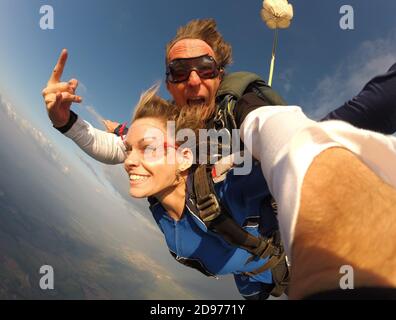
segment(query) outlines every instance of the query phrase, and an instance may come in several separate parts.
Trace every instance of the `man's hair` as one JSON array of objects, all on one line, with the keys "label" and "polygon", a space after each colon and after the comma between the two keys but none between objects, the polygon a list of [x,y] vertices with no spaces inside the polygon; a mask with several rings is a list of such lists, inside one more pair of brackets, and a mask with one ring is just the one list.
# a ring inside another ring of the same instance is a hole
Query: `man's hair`
[{"label": "man's hair", "polygon": [[185,25],[179,28],[177,32],[175,37],[167,44],[166,49],[166,62],[169,63],[168,58],[169,52],[175,43],[183,39],[199,39],[205,41],[213,50],[215,54],[215,58],[218,65],[223,69],[232,62],[232,50],[231,45],[226,42],[220,32],[216,28],[216,23],[214,19],[197,19],[191,21]]}]

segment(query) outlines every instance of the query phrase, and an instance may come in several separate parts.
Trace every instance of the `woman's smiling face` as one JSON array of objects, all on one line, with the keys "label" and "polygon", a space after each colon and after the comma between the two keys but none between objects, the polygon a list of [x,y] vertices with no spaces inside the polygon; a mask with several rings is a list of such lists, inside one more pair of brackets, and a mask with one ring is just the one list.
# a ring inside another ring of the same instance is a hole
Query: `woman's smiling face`
[{"label": "woman's smiling face", "polygon": [[130,179],[130,193],[132,197],[141,198],[151,196],[159,196],[165,192],[171,191],[180,183],[177,178],[178,163],[177,162],[177,152],[175,148],[175,141],[168,137],[165,125],[161,119],[153,118],[140,118],[132,123],[127,135],[125,142],[127,149],[127,157],[124,163],[124,167]]}]

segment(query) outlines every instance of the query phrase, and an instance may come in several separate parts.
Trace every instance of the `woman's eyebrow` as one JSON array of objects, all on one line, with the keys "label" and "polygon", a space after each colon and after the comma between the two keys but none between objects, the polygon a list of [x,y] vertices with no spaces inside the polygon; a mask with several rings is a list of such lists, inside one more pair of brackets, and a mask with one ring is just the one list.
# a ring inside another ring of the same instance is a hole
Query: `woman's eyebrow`
[{"label": "woman's eyebrow", "polygon": [[[144,137],[140,139],[137,143],[137,145],[141,145],[148,140],[157,140],[156,137]],[[124,144],[124,145],[127,149],[131,149],[133,148],[131,144],[129,144],[125,139]]]},{"label": "woman's eyebrow", "polygon": [[158,140],[157,137],[153,136],[152,137],[148,136],[149,137],[144,137],[139,140],[138,143],[139,144],[148,140]]}]

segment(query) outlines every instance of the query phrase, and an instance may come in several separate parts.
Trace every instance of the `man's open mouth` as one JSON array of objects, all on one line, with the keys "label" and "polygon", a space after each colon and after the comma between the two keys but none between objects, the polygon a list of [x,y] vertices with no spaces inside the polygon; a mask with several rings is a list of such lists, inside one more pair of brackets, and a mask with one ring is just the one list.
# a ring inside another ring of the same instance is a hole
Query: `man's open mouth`
[{"label": "man's open mouth", "polygon": [[187,100],[187,104],[190,106],[196,107],[197,106],[204,106],[206,101],[205,98],[201,97],[197,97],[195,98],[190,98]]}]

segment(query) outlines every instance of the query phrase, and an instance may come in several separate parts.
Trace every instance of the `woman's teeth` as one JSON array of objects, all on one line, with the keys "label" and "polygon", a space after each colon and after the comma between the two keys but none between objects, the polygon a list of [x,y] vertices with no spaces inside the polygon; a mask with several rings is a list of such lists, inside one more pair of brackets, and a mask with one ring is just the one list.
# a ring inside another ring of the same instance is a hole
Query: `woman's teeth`
[{"label": "woman's teeth", "polygon": [[130,175],[130,180],[135,181],[142,181],[147,179],[148,177],[149,176],[134,175]]}]

